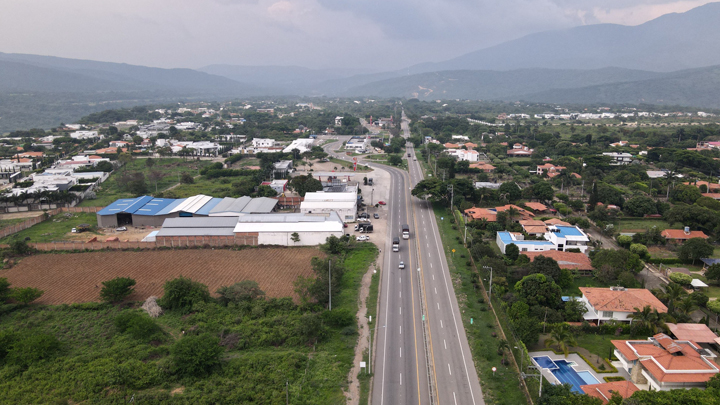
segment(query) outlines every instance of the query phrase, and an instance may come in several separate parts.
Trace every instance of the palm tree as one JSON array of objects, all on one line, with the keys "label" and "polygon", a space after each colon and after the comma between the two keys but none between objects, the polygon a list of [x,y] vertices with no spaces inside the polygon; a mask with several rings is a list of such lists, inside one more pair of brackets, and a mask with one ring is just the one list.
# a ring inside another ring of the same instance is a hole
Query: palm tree
[{"label": "palm tree", "polygon": [[644,328],[651,331],[654,335],[658,332],[659,328],[665,329],[665,324],[664,324],[662,315],[655,309],[653,309],[648,305],[641,309],[636,307],[634,308],[636,312],[628,316],[628,317],[632,319],[631,323],[636,322],[640,324]]},{"label": "palm tree", "polygon": [[510,346],[507,340],[503,339],[498,340],[498,345],[497,349],[498,355],[501,355],[502,357],[501,363],[504,365],[507,363],[506,354],[506,350],[510,350]]},{"label": "palm tree", "polygon": [[668,313],[673,313],[675,309],[675,304],[681,299],[679,298],[686,294],[686,293],[683,287],[676,283],[672,282],[665,287],[665,291],[659,299],[664,300],[668,308]]},{"label": "palm tree", "polygon": [[518,209],[514,207],[510,207],[508,210],[508,216],[511,222],[514,222],[513,219],[520,214]]},{"label": "palm tree", "polygon": [[562,324],[555,327],[551,332],[550,338],[546,339],[545,344],[546,347],[549,347],[553,345],[557,345],[559,349],[563,352],[565,357],[567,357],[569,353],[569,347],[577,345],[574,335],[570,331],[567,324]]},{"label": "palm tree", "polygon": [[690,297],[686,297],[686,298],[678,302],[676,306],[676,309],[678,313],[685,316],[689,316],[697,307],[695,303]]}]

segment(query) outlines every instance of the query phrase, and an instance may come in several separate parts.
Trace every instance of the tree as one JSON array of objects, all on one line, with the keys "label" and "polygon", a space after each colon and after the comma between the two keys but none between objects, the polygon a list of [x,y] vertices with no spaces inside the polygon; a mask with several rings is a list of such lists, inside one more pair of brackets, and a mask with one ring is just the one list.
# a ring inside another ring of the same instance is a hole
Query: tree
[{"label": "tree", "polygon": [[149,158],[148,157],[145,161],[145,166],[149,168],[150,168],[154,167],[155,163],[155,159]]},{"label": "tree", "polygon": [[633,240],[632,236],[626,235],[618,235],[617,240],[618,244],[622,247],[627,248],[631,245]]},{"label": "tree", "polygon": [[221,286],[216,292],[219,296],[218,300],[221,304],[226,306],[227,304],[232,303],[251,302],[260,299],[264,299],[265,295],[264,291],[260,289],[258,283],[252,280],[243,280],[243,281],[236,283],[231,286]]},{"label": "tree", "polygon": [[552,258],[541,255],[538,255],[530,264],[530,274],[540,273],[552,278],[554,280],[558,280],[561,275],[561,270],[557,262]]},{"label": "tree", "polygon": [[645,196],[640,195],[632,198],[626,201],[623,209],[625,213],[631,216],[637,217],[641,217],[647,215],[657,214],[657,207],[656,203],[652,198]]},{"label": "tree", "polygon": [[565,302],[563,312],[564,312],[565,320],[569,322],[575,322],[582,321],[584,314],[588,311],[585,305],[580,299],[571,299]]},{"label": "tree", "polygon": [[[125,166],[130,163],[133,159],[133,157],[130,153],[124,152],[120,153],[119,151],[118,159],[117,160],[124,166]],[[118,149],[120,150],[119,146]]]},{"label": "tree", "polygon": [[692,185],[679,184],[672,189],[670,196],[671,201],[676,202],[682,202],[688,204],[692,204],[702,196],[702,194],[698,188]]},{"label": "tree", "polygon": [[322,183],[318,180],[313,178],[312,173],[307,175],[302,175],[293,177],[288,184],[289,187],[296,192],[303,198],[307,192],[311,192],[322,191],[323,189]]},{"label": "tree", "polygon": [[224,350],[219,344],[219,339],[209,334],[203,334],[196,336],[185,336],[174,344],[170,350],[174,366],[178,374],[189,377],[202,377],[207,375],[211,372],[213,368],[220,364],[220,356]]},{"label": "tree", "polygon": [[560,324],[553,328],[551,332],[550,336],[545,342],[545,347],[549,347],[553,345],[557,345],[559,349],[563,352],[565,357],[567,357],[569,353],[570,346],[578,345],[572,333],[568,328],[567,324]]},{"label": "tree", "polygon": [[552,280],[548,280],[546,276],[542,274],[533,274],[524,277],[515,284],[515,289],[520,297],[532,307],[536,305],[545,306],[555,309],[562,305],[561,294],[561,289]]},{"label": "tree", "polygon": [[0,278],[0,304],[4,303],[9,297],[12,291],[10,288],[11,283],[7,282],[7,278]]},{"label": "tree", "polygon": [[693,278],[690,275],[678,272],[674,272],[669,275],[670,280],[680,285],[687,285],[691,283]]},{"label": "tree", "polygon": [[669,314],[674,312],[675,305],[686,293],[683,287],[679,284],[672,282],[665,286],[663,291],[655,295],[662,301],[667,305]]},{"label": "tree", "polygon": [[446,183],[435,177],[432,177],[427,179],[422,180],[416,184],[411,193],[413,196],[424,199],[427,199],[431,201],[440,201],[446,199],[448,194]]},{"label": "tree", "polygon": [[537,403],[539,405],[602,405],[603,401],[598,398],[574,392],[571,384],[560,384],[556,385],[546,382],[544,383],[542,389],[542,394]]},{"label": "tree", "polygon": [[528,316],[525,316],[511,322],[518,337],[527,346],[534,346],[538,341],[541,330],[540,321],[536,318]]},{"label": "tree", "polygon": [[15,238],[10,244],[10,250],[14,255],[23,256],[31,252],[32,248],[29,246],[25,240]]},{"label": "tree", "polygon": [[693,265],[699,259],[708,257],[712,255],[714,251],[714,247],[702,238],[691,238],[683,243],[678,250],[678,258],[685,262],[692,261]]},{"label": "tree", "polygon": [[519,256],[519,249],[517,245],[513,244],[509,244],[506,248],[506,252],[505,254],[507,258],[514,262]]},{"label": "tree", "polygon": [[708,280],[709,281],[713,282],[718,283],[720,282],[720,264],[718,263],[711,265],[705,272],[705,276]]},{"label": "tree", "polygon": [[398,166],[402,163],[402,159],[400,155],[396,154],[390,154],[392,155],[388,155],[388,163],[394,166]]},{"label": "tree", "polygon": [[649,260],[650,256],[648,249],[645,245],[634,243],[630,245],[629,250],[633,253],[637,255],[641,258],[645,260]]},{"label": "tree", "polygon": [[39,298],[44,294],[44,291],[36,288],[28,287],[23,288],[14,288],[11,293],[11,298],[20,303],[27,305]]},{"label": "tree", "polygon": [[300,236],[297,232],[293,232],[291,235],[291,239],[294,243],[298,243],[300,240]]},{"label": "tree", "polygon": [[716,314],[720,314],[720,301],[716,301],[718,300],[714,301],[709,301],[707,304],[707,308],[711,311]]},{"label": "tree", "polygon": [[172,310],[178,310],[184,313],[189,312],[194,304],[201,302],[208,302],[210,299],[210,294],[207,286],[203,284],[181,276],[182,277],[167,281],[164,285],[164,295],[157,303],[165,309]]},{"label": "tree", "polygon": [[601,249],[592,253],[592,266],[597,270],[606,270],[604,277],[611,277],[604,281],[610,281],[615,280],[620,273],[624,271],[629,271],[633,273],[638,273],[644,268],[643,264],[638,255],[626,250]]},{"label": "tree", "polygon": [[116,303],[121,301],[128,296],[134,291],[132,287],[136,285],[136,280],[125,277],[118,277],[111,280],[101,282],[103,286],[100,292],[100,296],[102,300],[111,303]]},{"label": "tree", "polygon": [[11,347],[7,354],[6,361],[11,364],[24,368],[28,367],[39,361],[52,357],[60,348],[60,341],[54,336],[49,334],[33,332],[34,333],[25,333],[15,337]]},{"label": "tree", "polygon": [[533,185],[532,189],[534,197],[540,200],[547,201],[551,201],[554,195],[554,191],[551,185],[548,182],[542,181]]},{"label": "tree", "polygon": [[114,324],[120,333],[127,333],[135,339],[147,342],[157,338],[162,338],[163,331],[161,327],[147,314],[141,311],[133,310],[127,310],[120,313],[114,320]]},{"label": "tree", "polygon": [[642,329],[650,331],[654,334],[657,333],[659,324],[661,321],[660,316],[657,310],[652,308],[648,305],[641,309],[634,307],[635,312],[627,316],[632,320],[631,324],[635,323],[639,324]]},{"label": "tree", "polygon": [[505,196],[506,201],[516,201],[522,197],[522,193],[520,189],[515,182],[504,182],[498,189],[498,195]]},{"label": "tree", "polygon": [[181,175],[180,182],[180,183],[185,184],[192,184],[194,183],[194,179],[192,175],[188,173],[184,173]]},{"label": "tree", "polygon": [[148,179],[152,182],[154,183],[156,193],[158,190],[157,185],[158,181],[165,177],[165,175],[163,172],[156,170],[150,170],[148,174]]}]

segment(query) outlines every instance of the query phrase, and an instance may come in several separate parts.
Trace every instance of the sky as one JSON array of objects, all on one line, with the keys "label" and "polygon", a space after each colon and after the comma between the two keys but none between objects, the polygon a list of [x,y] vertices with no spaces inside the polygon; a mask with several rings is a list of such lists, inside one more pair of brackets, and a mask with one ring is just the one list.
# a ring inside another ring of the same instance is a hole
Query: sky
[{"label": "sky", "polygon": [[637,25],[667,13],[682,12],[710,2],[704,0],[328,0],[0,0],[0,52],[35,54],[163,67],[197,68],[213,64],[302,66],[312,68],[340,68],[381,71],[401,68],[424,62],[441,61],[536,32],[602,23]]}]

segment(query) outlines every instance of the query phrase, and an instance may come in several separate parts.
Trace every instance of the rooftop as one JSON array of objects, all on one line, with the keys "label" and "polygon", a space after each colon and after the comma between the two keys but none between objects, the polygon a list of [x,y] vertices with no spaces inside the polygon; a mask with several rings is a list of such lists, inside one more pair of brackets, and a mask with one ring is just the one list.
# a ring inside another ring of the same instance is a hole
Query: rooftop
[{"label": "rooftop", "polygon": [[647,289],[611,288],[579,287],[579,289],[596,311],[636,312],[635,308],[642,309],[647,305],[661,313],[667,313],[667,307],[661,302]]},{"label": "rooftop", "polygon": [[529,257],[531,261],[534,261],[536,257],[540,255],[551,258],[556,261],[561,269],[578,270],[593,270],[589,257],[582,253],[560,251],[556,250],[548,250],[550,251],[538,252],[521,252]]},{"label": "rooftop", "polygon": [[589,396],[601,399],[604,404],[608,403],[614,391],[624,398],[629,398],[635,392],[640,390],[635,384],[630,381],[614,381],[606,383],[589,385],[582,385],[580,388]]},{"label": "rooftop", "polygon": [[684,323],[677,324],[671,323],[666,323],[667,326],[672,334],[679,340],[690,340],[699,343],[715,343],[718,337],[709,327],[704,324]]},{"label": "rooftop", "polygon": [[678,239],[682,240],[694,238],[700,238],[707,239],[710,237],[701,231],[693,231],[685,232],[684,230],[676,229],[666,229],[661,232],[662,236],[668,239]]}]

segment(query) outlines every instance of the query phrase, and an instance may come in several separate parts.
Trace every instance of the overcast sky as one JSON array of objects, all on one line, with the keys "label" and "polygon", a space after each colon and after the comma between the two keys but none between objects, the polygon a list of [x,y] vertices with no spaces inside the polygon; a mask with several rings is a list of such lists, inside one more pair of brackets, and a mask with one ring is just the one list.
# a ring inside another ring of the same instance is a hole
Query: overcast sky
[{"label": "overcast sky", "polygon": [[183,67],[196,68],[215,63],[246,65],[295,65],[317,68],[341,67],[383,70],[400,68],[422,62],[439,61],[539,31],[568,28],[586,24],[609,23],[637,25],[669,12],[683,12],[711,1],[703,0],[345,0],[0,0],[0,52],[38,54],[164,67]]}]

